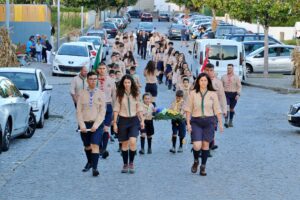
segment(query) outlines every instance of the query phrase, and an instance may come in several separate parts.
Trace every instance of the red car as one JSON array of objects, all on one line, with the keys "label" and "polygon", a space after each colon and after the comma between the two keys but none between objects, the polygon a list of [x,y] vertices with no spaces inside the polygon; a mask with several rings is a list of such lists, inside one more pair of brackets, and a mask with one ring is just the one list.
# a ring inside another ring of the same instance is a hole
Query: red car
[{"label": "red car", "polygon": [[141,21],[151,21],[152,22],[153,21],[153,17],[151,13],[143,13],[141,16]]}]

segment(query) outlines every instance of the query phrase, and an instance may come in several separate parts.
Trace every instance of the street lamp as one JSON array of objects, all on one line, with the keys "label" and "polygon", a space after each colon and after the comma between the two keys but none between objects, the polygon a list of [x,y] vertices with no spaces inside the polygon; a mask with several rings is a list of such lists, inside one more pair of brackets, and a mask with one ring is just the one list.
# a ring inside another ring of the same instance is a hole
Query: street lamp
[{"label": "street lamp", "polygon": [[57,0],[57,50],[58,50],[60,43],[60,0]]},{"label": "street lamp", "polygon": [[9,0],[6,0],[6,27],[9,34],[9,29],[10,15],[10,4]]}]

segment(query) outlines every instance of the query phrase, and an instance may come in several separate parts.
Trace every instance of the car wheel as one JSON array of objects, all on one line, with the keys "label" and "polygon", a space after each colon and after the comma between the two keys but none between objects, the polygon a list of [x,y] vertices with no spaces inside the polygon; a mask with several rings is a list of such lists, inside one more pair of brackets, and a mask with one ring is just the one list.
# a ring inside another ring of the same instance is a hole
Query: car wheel
[{"label": "car wheel", "polygon": [[5,127],[3,131],[3,136],[2,147],[2,151],[8,151],[10,143],[11,137],[11,125],[10,121],[7,121]]},{"label": "car wheel", "polygon": [[57,74],[53,72],[52,71],[52,76],[57,76]]},{"label": "car wheel", "polygon": [[49,119],[50,114],[49,109],[50,105],[50,101],[49,101],[47,110],[44,117],[45,119]]},{"label": "car wheel", "polygon": [[29,115],[28,126],[26,130],[22,136],[24,138],[31,138],[35,132],[37,124],[36,125],[36,120],[34,115],[32,111],[31,111]]},{"label": "car wheel", "polygon": [[246,73],[248,74],[253,73],[253,68],[250,64],[246,64]]},{"label": "car wheel", "polygon": [[41,116],[39,121],[37,125],[38,128],[43,128],[44,126],[45,121],[44,108],[43,108],[41,112]]}]

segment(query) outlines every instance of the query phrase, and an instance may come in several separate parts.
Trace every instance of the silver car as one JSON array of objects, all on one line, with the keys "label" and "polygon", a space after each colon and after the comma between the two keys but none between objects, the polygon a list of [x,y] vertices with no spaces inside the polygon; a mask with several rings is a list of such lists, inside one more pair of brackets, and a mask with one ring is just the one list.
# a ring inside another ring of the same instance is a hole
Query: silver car
[{"label": "silver car", "polygon": [[36,120],[30,105],[26,101],[29,97],[29,95],[25,94],[22,95],[20,91],[16,87],[10,80],[4,77],[0,77],[0,124],[2,129],[1,133],[0,142],[0,147],[3,151],[7,151],[9,148],[10,140],[15,137],[22,135],[24,138],[28,138],[32,137],[35,131],[36,127]]},{"label": "silver car", "polygon": [[[269,63],[269,72],[284,72],[291,73],[293,69],[291,58],[291,54],[295,47],[296,46],[289,45],[285,45],[278,44],[274,45],[270,45],[269,48],[269,55],[268,59]],[[246,56],[246,65],[247,71],[248,73],[257,72],[263,72],[264,70],[264,47],[262,47]]]}]

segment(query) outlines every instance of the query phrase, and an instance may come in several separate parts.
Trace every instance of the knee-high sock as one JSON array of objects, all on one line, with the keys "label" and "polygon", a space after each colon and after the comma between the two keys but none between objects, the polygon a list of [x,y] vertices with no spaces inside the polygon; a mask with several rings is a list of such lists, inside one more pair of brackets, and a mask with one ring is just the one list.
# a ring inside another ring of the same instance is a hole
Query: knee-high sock
[{"label": "knee-high sock", "polygon": [[173,148],[176,148],[176,144],[177,136],[172,136],[172,144]]},{"label": "knee-high sock", "polygon": [[102,151],[105,151],[106,150],[109,138],[109,133],[108,132],[104,132],[102,138]]},{"label": "knee-high sock", "polygon": [[92,165],[93,169],[97,169],[99,157],[99,153],[91,153],[92,163]]},{"label": "knee-high sock", "polygon": [[230,111],[230,120],[232,120],[234,116],[235,112],[234,111]]},{"label": "knee-high sock", "polygon": [[183,142],[184,138],[182,137],[180,137],[180,147],[182,147],[183,146]]},{"label": "knee-high sock", "polygon": [[144,149],[145,143],[145,137],[140,137],[141,143],[141,149]]},{"label": "knee-high sock", "polygon": [[193,149],[194,161],[195,162],[199,162],[199,159],[200,151],[197,151]]},{"label": "knee-high sock", "polygon": [[206,164],[209,152],[209,150],[202,150],[202,154],[201,159],[202,157],[201,164],[201,165],[205,166]]},{"label": "knee-high sock", "polygon": [[128,150],[124,151],[122,150],[123,163],[126,164],[128,164]]},{"label": "knee-high sock", "polygon": [[151,149],[152,143],[152,137],[148,137],[150,138],[147,138],[148,145],[148,149]]},{"label": "knee-high sock", "polygon": [[129,162],[132,163],[134,162],[134,158],[136,153],[136,151],[129,150]]},{"label": "knee-high sock", "polygon": [[90,150],[85,150],[85,153],[87,158],[87,162],[91,164],[92,163],[91,154],[92,151]]}]

